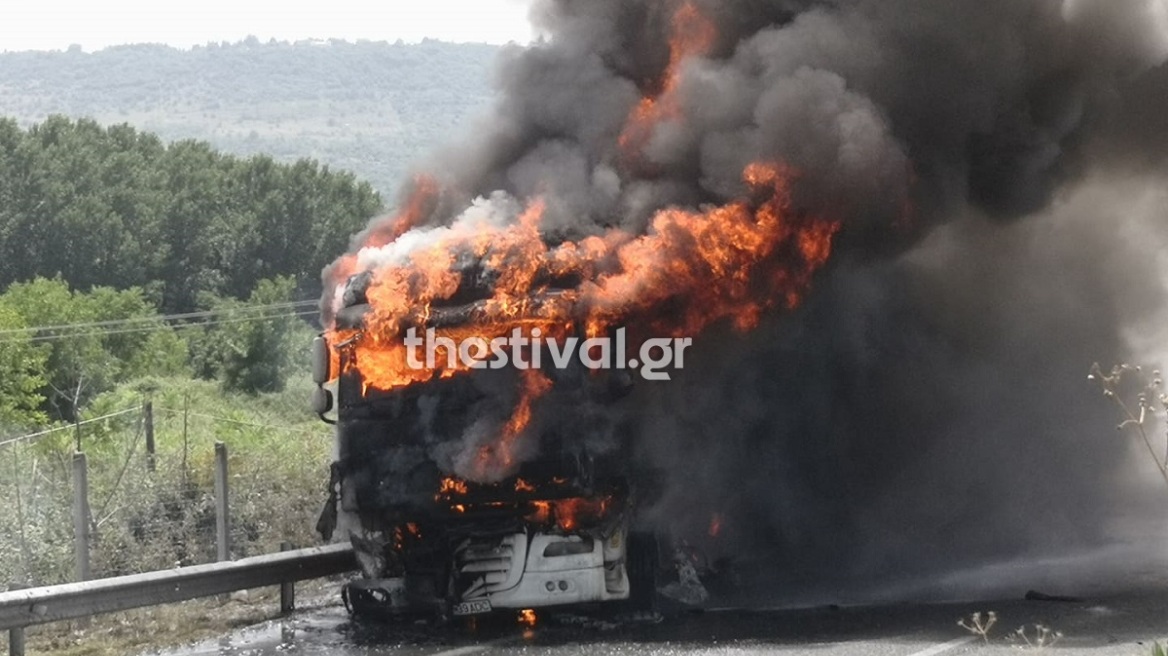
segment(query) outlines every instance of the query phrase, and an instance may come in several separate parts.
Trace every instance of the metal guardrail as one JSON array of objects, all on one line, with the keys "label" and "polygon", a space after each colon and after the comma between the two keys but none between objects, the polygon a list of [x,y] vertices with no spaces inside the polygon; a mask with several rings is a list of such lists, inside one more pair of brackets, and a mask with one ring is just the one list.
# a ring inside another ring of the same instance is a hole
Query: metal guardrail
[{"label": "metal guardrail", "polygon": [[[12,591],[0,593],[0,631],[10,630],[10,652],[15,656],[23,652],[23,629],[30,626],[212,596],[247,589],[279,585],[352,572],[359,567],[350,545],[340,544],[277,553],[233,561],[187,567],[105,579]],[[282,601],[282,607],[290,605]]]}]

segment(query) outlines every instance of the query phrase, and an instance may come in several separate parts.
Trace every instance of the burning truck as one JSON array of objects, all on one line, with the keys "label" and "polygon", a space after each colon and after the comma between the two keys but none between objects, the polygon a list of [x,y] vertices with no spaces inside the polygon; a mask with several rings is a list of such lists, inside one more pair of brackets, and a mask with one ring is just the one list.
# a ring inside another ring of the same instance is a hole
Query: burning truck
[{"label": "burning truck", "polygon": [[[798,173],[777,159],[761,156],[730,170],[731,180],[715,194],[682,197],[633,212],[641,218],[614,214],[566,225],[556,180],[548,179],[531,191],[421,175],[406,187],[397,213],[377,219],[325,273],[321,336],[315,346],[316,412],[336,426],[336,451],[326,507],[318,527],[323,536],[349,538],[360,558],[366,578],[348,585],[346,596],[353,608],[434,609],[455,615],[592,603],[622,603],[643,607],[654,599],[659,546],[640,525],[656,491],[652,468],[638,463],[638,391],[658,382],[634,382],[643,347],[662,340],[689,340],[716,326],[744,332],[756,326],[768,312],[796,308],[829,257],[843,222],[796,207],[791,190]],[[603,189],[667,176],[647,154],[657,128],[686,120],[679,85],[689,61],[712,53],[719,38],[714,24],[695,3],[685,2],[665,22],[664,67],[619,124],[598,132],[607,136],[593,155]],[[479,350],[512,335],[511,367],[464,356],[459,345],[478,342]],[[617,334],[616,357],[631,368],[614,367],[590,356],[593,341]],[[423,332],[432,344],[443,343],[422,367],[411,343]],[[566,366],[524,366],[564,352],[576,353]]]},{"label": "burning truck", "polygon": [[[456,615],[617,601],[643,609],[655,599],[658,547],[651,533],[637,532],[638,504],[651,494],[652,472],[637,471],[632,434],[633,374],[599,361],[589,345],[619,330],[618,345],[637,355],[660,335],[680,339],[720,320],[747,329],[772,302],[795,304],[815,269],[825,263],[837,224],[786,212],[786,180],[780,167],[758,165],[745,172],[750,197],[715,209],[662,212],[653,234],[637,236],[616,231],[577,242],[553,242],[538,230],[544,206],[537,201],[522,209],[479,202],[446,227],[415,227],[408,209],[390,236],[340,260],[325,332],[315,345],[316,412],[336,424],[337,446],[328,502],[318,528],[327,539],[339,530],[350,537],[367,577],[348,586],[346,596],[353,608],[436,609]],[[455,344],[492,344],[507,336],[538,346],[514,347],[508,367],[469,357]],[[577,350],[564,366],[537,368],[530,364],[557,360],[544,350]],[[411,342],[420,331],[435,345],[424,364]],[[711,276],[711,269],[736,269],[734,276]]]},{"label": "burning truck", "polygon": [[[554,422],[541,422],[525,445],[517,442],[533,421],[533,400],[559,386],[574,405],[610,406],[626,395],[632,380],[620,371],[601,376],[578,367],[546,374],[535,370],[481,371],[472,376],[450,376],[447,369],[423,384],[385,391],[361,367],[364,343],[394,336],[371,336],[373,307],[366,295],[373,276],[365,273],[348,280],[333,332],[316,339],[316,410],[337,429],[337,455],[330,482],[331,495],[319,528],[328,539],[339,525],[348,533],[366,577],[347,585],[344,594],[348,608],[358,613],[431,611],[458,616],[558,606],[619,602],[629,609],[650,610],[656,594],[657,545],[652,533],[633,532],[639,491],[625,443],[608,444],[602,452],[587,448],[591,438],[576,433],[612,427],[582,426],[570,431]],[[410,321],[440,338],[450,339],[472,328],[504,327],[490,319],[480,263],[460,271],[462,292]],[[499,442],[478,444],[472,454],[451,452],[464,432],[482,427],[481,405],[497,406],[492,390],[518,386],[520,396],[515,413],[503,421]],[[529,318],[505,325],[512,331],[567,335],[581,329],[570,321],[558,326],[537,317],[563,300],[564,291],[548,291],[529,304]],[[442,350],[439,356],[453,367],[452,353]],[[520,462],[520,449],[537,453]]]},{"label": "burning truck", "polygon": [[[497,103],[472,134],[430,160],[431,172],[405,184],[394,213],[375,219],[323,276],[322,335],[316,346],[317,411],[336,423],[337,451],[321,533],[353,541],[368,577],[348,588],[350,601],[382,600],[392,608],[433,607],[461,613],[638,598],[656,568],[651,541],[636,531],[646,519],[679,533],[722,532],[728,552],[755,555],[752,578],[784,581],[791,562],[850,581],[853,573],[900,576],[1000,552],[1011,556],[1111,526],[1109,476],[1099,476],[1100,462],[1120,467],[1118,452],[1094,437],[1111,424],[1076,398],[1082,356],[1126,361],[1129,327],[1155,323],[1142,313],[1163,290],[1132,292],[1159,277],[1141,270],[1156,257],[1130,257],[1133,235],[1154,234],[1162,205],[1113,184],[1163,163],[1166,77],[1163,17],[1147,3],[993,0],[974,1],[536,0],[532,14],[543,39],[500,55]],[[539,333],[560,343],[609,335],[625,329],[629,358],[656,338],[694,339],[694,363],[675,387],[602,366],[477,368],[439,351],[434,367],[410,367],[410,330],[457,342]],[[794,313],[834,255],[836,264],[813,302]],[[1035,476],[1032,458],[1003,457],[1023,448],[1053,468]],[[1033,500],[1041,515],[1018,513],[1019,493]],[[1126,214],[1148,219],[1115,229]]]}]

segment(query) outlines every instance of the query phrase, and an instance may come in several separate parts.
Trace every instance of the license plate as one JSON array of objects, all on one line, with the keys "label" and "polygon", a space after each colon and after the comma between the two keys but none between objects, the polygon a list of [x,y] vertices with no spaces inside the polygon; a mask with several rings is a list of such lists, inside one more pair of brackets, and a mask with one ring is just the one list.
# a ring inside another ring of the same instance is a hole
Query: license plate
[{"label": "license plate", "polygon": [[477,600],[475,601],[464,602],[455,604],[453,608],[453,616],[466,616],[490,613],[493,609],[489,600]]}]

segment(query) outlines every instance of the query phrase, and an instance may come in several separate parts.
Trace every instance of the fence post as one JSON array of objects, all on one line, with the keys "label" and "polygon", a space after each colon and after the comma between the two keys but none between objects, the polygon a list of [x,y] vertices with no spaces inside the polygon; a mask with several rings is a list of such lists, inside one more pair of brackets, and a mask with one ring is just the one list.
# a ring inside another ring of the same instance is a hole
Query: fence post
[{"label": "fence post", "polygon": [[144,408],[144,414],[145,436],[147,455],[147,465],[148,471],[153,472],[156,470],[156,450],[154,424],[153,406],[152,401],[146,401]]},{"label": "fence post", "polygon": [[86,455],[78,450],[73,457],[73,510],[74,540],[77,581],[86,581],[91,578],[89,544],[89,518],[88,495],[87,464]]},{"label": "fence post", "polygon": [[230,525],[228,496],[229,492],[228,479],[228,458],[227,445],[219,441],[215,445],[215,474],[214,478],[216,509],[217,546],[217,560],[223,562],[230,559]]},{"label": "fence post", "polygon": [[26,652],[25,637],[25,633],[23,628],[14,628],[9,630],[9,656],[25,656]]},{"label": "fence post", "polygon": [[[291,582],[285,582],[281,584],[280,597],[280,611],[281,615],[287,615],[291,613],[295,610],[295,583]],[[286,541],[281,543],[281,551],[289,551],[293,549],[293,545]]]}]

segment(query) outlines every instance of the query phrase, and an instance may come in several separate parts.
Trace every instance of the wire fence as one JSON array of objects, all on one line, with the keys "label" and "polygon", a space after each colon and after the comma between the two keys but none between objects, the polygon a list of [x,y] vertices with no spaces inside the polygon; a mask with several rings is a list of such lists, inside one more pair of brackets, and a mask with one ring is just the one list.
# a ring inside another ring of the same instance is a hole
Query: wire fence
[{"label": "wire fence", "polygon": [[77,580],[79,573],[76,545],[76,504],[75,443],[79,435],[87,464],[84,520],[89,568],[94,579],[216,561],[217,557],[216,502],[216,443],[226,444],[230,559],[278,551],[283,541],[306,547],[320,540],[311,531],[324,500],[331,448],[327,428],[267,423],[244,417],[220,416],[151,404],[110,413],[71,425],[15,436],[0,436],[0,588],[64,583]]}]

